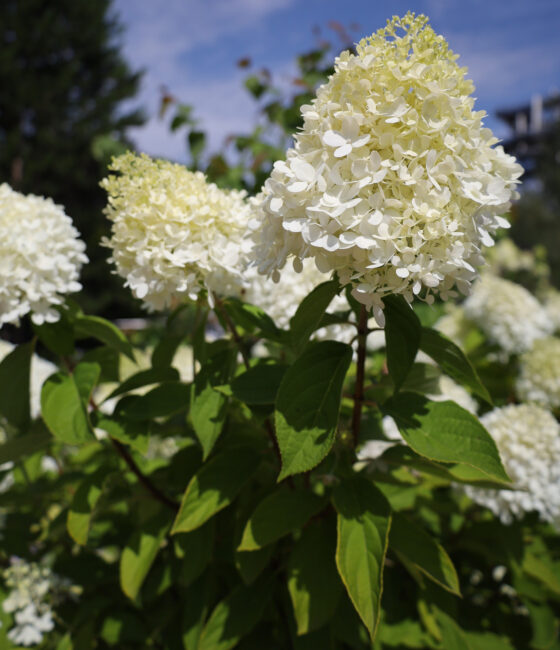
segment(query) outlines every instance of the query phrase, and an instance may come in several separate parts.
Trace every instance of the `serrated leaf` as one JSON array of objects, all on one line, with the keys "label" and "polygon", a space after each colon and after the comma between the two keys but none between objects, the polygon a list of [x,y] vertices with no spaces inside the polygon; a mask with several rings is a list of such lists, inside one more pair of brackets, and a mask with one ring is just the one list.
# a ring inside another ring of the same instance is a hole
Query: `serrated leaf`
[{"label": "serrated leaf", "polygon": [[173,526],[172,534],[194,530],[203,524],[214,515],[231,503],[246,482],[250,479],[257,469],[260,461],[260,455],[255,449],[248,447],[237,447],[226,449],[212,459],[191,479],[183,497],[180,508]]},{"label": "serrated leaf", "polygon": [[180,379],[178,371],[174,367],[162,366],[160,367],[154,367],[134,374],[124,381],[113,391],[106,397],[104,401],[108,400],[136,389],[153,384],[158,384],[177,381]]},{"label": "serrated leaf", "polygon": [[11,352],[4,357],[0,363],[0,414],[11,424],[19,430],[25,430],[30,422],[30,378],[32,358],[34,350],[34,340],[28,343],[16,346]]},{"label": "serrated leaf", "polygon": [[259,405],[274,404],[281,381],[287,369],[287,365],[277,364],[259,364],[235,377],[231,383],[231,388],[234,396],[238,399],[246,404],[253,405]]},{"label": "serrated leaf", "polygon": [[333,520],[313,523],[305,528],[300,538],[296,543],[289,557],[287,565],[287,583],[296,621],[298,635],[303,635],[321,627],[329,621],[336,609],[342,589],[342,584],[335,565],[336,535],[334,525],[329,528],[328,523],[334,524]]},{"label": "serrated leaf", "polygon": [[404,298],[399,295],[390,295],[383,298],[385,319],[386,319],[385,332],[388,370],[397,391],[402,386],[414,362],[419,348],[421,337],[421,327],[419,319]]},{"label": "serrated leaf", "polygon": [[300,304],[290,322],[290,339],[292,344],[297,350],[301,350],[305,346],[311,335],[319,326],[327,308],[339,290],[339,285],[337,280],[333,280],[323,283],[314,288],[311,292]]},{"label": "serrated leaf", "polygon": [[169,381],[160,384],[144,395],[130,395],[121,399],[115,409],[115,414],[122,415],[131,420],[150,420],[160,417],[168,417],[187,410],[190,398],[190,385],[175,381]]},{"label": "serrated leaf", "polygon": [[334,491],[334,505],[338,515],[338,535],[336,557],[337,568],[351,600],[360,617],[366,626],[372,639],[375,635],[381,612],[381,600],[383,580],[383,568],[387,549],[391,515],[389,505],[379,490],[365,478],[357,477],[340,482]]},{"label": "serrated leaf", "polygon": [[81,363],[76,366],[72,375],[68,375],[62,372],[55,373],[44,383],[41,394],[41,408],[43,420],[53,435],[60,440],[69,444],[79,444],[94,438],[87,411],[87,404],[100,372],[99,364]]},{"label": "serrated leaf", "polygon": [[90,476],[86,476],[79,486],[74,495],[72,502],[68,511],[66,524],[68,533],[78,544],[83,545],[87,543],[92,517],[96,506],[102,494],[103,488],[103,484],[107,475],[107,471],[100,471]]},{"label": "serrated leaf", "polygon": [[429,459],[437,461],[470,465],[487,475],[490,479],[509,484],[509,479],[502,465],[495,442],[477,418],[452,401],[433,402],[418,394],[403,392],[392,397],[381,407],[384,413],[393,417],[403,437],[413,450]]},{"label": "serrated leaf", "polygon": [[201,634],[197,650],[228,650],[236,645],[256,624],[260,619],[265,606],[272,595],[270,578],[264,577],[252,585],[239,587],[217,605],[213,611]]},{"label": "serrated leaf", "polygon": [[333,341],[324,341],[309,345],[303,353],[286,372],[278,390],[275,412],[275,423],[276,435],[282,458],[282,467],[278,480],[310,470],[320,463],[330,450],[335,438],[341,399],[342,385],[352,358],[352,348],[348,345]]},{"label": "serrated leaf", "polygon": [[171,523],[166,512],[164,515],[159,515],[142,524],[134,533],[122,552],[120,562],[120,582],[123,592],[132,600],[136,599],[139,591],[155,559]]},{"label": "serrated leaf", "polygon": [[435,330],[424,327],[421,334],[420,349],[433,359],[440,367],[443,371],[456,381],[472,389],[474,393],[478,395],[488,403],[492,405],[492,401],[487,389],[481,382],[476,371],[460,348],[446,337]]},{"label": "serrated leaf", "polygon": [[238,550],[243,551],[256,550],[303,526],[309,519],[323,508],[326,503],[324,499],[307,490],[294,490],[281,486],[262,501],[258,505],[246,524]]},{"label": "serrated leaf", "polygon": [[135,359],[132,346],[122,331],[111,322],[98,316],[89,316],[81,314],[76,316],[74,323],[76,338],[87,338],[92,337],[117,350],[128,357],[135,363]]},{"label": "serrated leaf", "polygon": [[390,537],[390,548],[411,563],[419,570],[446,590],[460,596],[460,590],[458,577],[452,562],[445,549],[420,527],[415,524],[401,514],[394,513],[391,526]]}]

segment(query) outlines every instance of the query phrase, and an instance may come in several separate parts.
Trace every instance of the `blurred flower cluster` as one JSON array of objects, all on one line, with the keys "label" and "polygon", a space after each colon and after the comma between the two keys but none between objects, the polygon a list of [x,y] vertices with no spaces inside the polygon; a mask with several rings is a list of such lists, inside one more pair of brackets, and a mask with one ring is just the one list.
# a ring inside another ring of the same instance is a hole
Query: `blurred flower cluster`
[{"label": "blurred flower cluster", "polygon": [[42,642],[45,633],[50,632],[55,626],[53,606],[71,593],[71,584],[68,580],[57,575],[49,568],[34,562],[28,562],[19,558],[12,558],[11,566],[3,571],[3,577],[5,585],[10,591],[2,604],[3,610],[13,616],[14,625],[9,631],[7,636],[14,644],[26,646],[36,645]]}]

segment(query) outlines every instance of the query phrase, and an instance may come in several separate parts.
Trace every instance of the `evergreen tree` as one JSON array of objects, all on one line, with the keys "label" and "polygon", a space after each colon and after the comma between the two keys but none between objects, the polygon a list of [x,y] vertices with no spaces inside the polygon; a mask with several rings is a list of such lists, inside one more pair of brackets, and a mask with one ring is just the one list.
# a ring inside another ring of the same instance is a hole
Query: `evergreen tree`
[{"label": "evergreen tree", "polygon": [[3,0],[0,4],[0,85],[0,182],[8,182],[18,191],[48,196],[64,206],[87,242],[90,261],[83,274],[86,308],[113,315],[123,311],[121,292],[115,293],[105,253],[99,246],[99,237],[108,229],[102,213],[105,197],[98,183],[105,174],[108,157],[126,146],[125,131],[127,127],[141,125],[144,120],[140,110],[124,111],[121,103],[134,97],[139,85],[141,73],[131,71],[119,51],[120,22],[111,10],[111,0]]}]

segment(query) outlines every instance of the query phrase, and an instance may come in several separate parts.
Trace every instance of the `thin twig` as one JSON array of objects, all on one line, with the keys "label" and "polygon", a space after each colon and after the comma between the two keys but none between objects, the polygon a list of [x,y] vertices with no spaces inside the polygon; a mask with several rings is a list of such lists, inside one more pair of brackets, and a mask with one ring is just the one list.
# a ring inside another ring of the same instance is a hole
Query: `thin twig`
[{"label": "thin twig", "polygon": [[[123,459],[130,469],[140,482],[151,494],[154,498],[164,504],[175,512],[179,511],[179,505],[174,501],[168,497],[162,492],[150,481],[148,477],[144,475],[134,460],[126,447],[119,441],[109,436],[110,439],[117,452]],[[99,408],[94,399],[90,396],[89,405],[94,410],[98,412]]]},{"label": "thin twig", "polygon": [[367,323],[368,319],[367,314],[366,307],[362,304],[360,312],[358,324],[358,340],[357,363],[355,389],[353,398],[354,404],[352,418],[352,430],[354,446],[358,446],[360,429],[362,409],[364,398],[365,359],[366,357],[366,341],[368,332]]},{"label": "thin twig", "polygon": [[179,505],[174,501],[169,498],[162,492],[145,476],[137,465],[126,447],[116,439],[110,438],[117,452],[126,463],[131,471],[137,477],[139,481],[151,494],[154,498],[162,503],[175,512],[179,511]]}]

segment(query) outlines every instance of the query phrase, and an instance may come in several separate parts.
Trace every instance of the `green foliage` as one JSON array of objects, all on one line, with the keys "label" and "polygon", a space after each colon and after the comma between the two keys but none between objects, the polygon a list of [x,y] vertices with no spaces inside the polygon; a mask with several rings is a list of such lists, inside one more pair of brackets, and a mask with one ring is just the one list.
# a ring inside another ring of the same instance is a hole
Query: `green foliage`
[{"label": "green foliage", "polygon": [[397,389],[401,387],[411,369],[419,349],[421,337],[420,322],[418,318],[402,296],[388,296],[384,298],[386,325],[387,364],[389,372]]},{"label": "green foliage", "polygon": [[30,419],[30,383],[31,361],[35,346],[33,342],[15,347],[13,351],[6,355],[0,364],[0,409],[0,417],[5,418],[7,422],[18,429],[23,430],[28,426]]},{"label": "green foliage", "polygon": [[350,346],[337,342],[326,341],[311,344],[285,373],[278,391],[275,408],[275,422],[276,436],[282,460],[282,468],[278,480],[313,469],[329,452],[334,442],[337,426],[343,382],[351,360],[352,352]]},{"label": "green foliage", "polygon": [[495,442],[476,418],[463,408],[451,401],[433,402],[416,393],[399,393],[386,402],[383,408],[385,413],[394,418],[404,438],[412,449],[428,459],[450,463],[463,463],[481,471],[491,479],[507,483],[509,479],[501,463]]},{"label": "green foliage", "polygon": [[[443,372],[466,388],[482,411],[511,401],[516,359],[505,362],[476,330],[465,349],[431,328],[442,307],[411,309],[401,296],[385,297],[385,346],[365,352],[362,398],[355,345],[316,339],[318,329],[335,324],[356,327],[361,307],[347,292],[348,308],[334,314],[326,311],[340,288],[336,278],[317,287],[300,305],[285,331],[260,308],[229,297],[210,311],[203,302],[176,307],[163,326],[155,321],[145,331],[128,336],[111,322],[88,314],[69,302],[58,323],[33,326],[37,341],[22,344],[0,363],[0,473],[0,562],[6,567],[14,556],[47,564],[73,586],[47,596],[57,618],[40,646],[48,650],[161,648],[167,650],[285,649],[379,650],[412,648],[446,650],[521,650],[559,647],[557,614],[560,603],[560,549],[557,530],[531,512],[507,525],[468,499],[457,487],[465,484],[496,490],[511,488],[492,438],[477,418],[452,401],[435,402]],[[173,109],[170,128],[186,137],[192,168],[202,168],[222,186],[258,189],[300,122],[299,110],[330,71],[323,45],[299,58],[294,97],[283,99],[267,72],[250,70],[246,86],[262,108],[262,124],[253,132],[232,137],[237,160],[231,165],[226,151],[211,156],[192,109],[164,96],[163,110]],[[30,366],[34,345],[60,368],[41,387],[41,417],[32,420],[30,405]],[[98,158],[119,149],[119,129],[112,129],[115,139],[98,134],[90,141]],[[0,606],[0,647],[13,648],[6,636],[17,620]],[[393,418],[404,440],[387,441],[386,414]],[[193,354],[186,369],[173,360],[187,345]],[[359,453],[371,443],[381,446],[371,462]],[[10,588],[0,578],[0,602],[7,598]],[[39,25],[48,25],[43,10],[36,7]],[[417,351],[425,352],[435,364],[418,360]],[[359,402],[362,419],[353,417]]]}]

